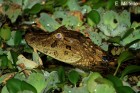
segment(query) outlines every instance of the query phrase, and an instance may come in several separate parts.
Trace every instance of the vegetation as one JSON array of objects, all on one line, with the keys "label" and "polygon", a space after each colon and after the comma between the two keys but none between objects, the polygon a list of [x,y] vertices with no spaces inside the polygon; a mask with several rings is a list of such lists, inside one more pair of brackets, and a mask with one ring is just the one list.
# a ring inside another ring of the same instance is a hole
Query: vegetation
[{"label": "vegetation", "polygon": [[[140,22],[137,17],[140,13],[140,7],[136,5],[120,5],[125,0],[0,0],[0,92],[3,93],[131,93],[140,92],[139,88],[140,84],[140,68],[139,64],[140,55],[139,51],[140,47]],[[51,32],[56,30],[59,26],[64,26],[68,28],[73,30],[78,31],[91,39],[93,43],[97,45],[113,57],[113,63],[117,62],[117,65],[113,65],[115,68],[114,73],[110,73],[104,74],[100,72],[95,72],[90,70],[86,71],[82,69],[74,68],[70,66],[62,66],[66,64],[57,65],[53,58],[47,56],[39,52],[34,51],[26,42],[24,38],[25,34],[29,31],[41,29],[42,31]],[[136,0],[130,0],[125,2],[138,3]],[[42,68],[40,64],[41,60],[44,63]],[[133,81],[131,77],[135,77]],[[131,15],[136,15],[135,17]],[[118,3],[118,5],[115,4]]]}]

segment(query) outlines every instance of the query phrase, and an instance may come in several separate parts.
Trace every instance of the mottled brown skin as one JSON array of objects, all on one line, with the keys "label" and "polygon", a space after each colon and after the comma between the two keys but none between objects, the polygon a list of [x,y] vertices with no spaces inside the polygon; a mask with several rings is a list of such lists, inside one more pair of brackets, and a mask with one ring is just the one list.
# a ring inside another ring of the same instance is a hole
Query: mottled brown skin
[{"label": "mottled brown skin", "polygon": [[92,43],[90,39],[86,37],[82,34],[81,33],[76,31],[68,30],[64,27],[62,26],[55,31],[50,33],[40,32],[38,33],[34,32],[30,32],[26,34],[25,39],[30,46],[45,54],[50,56],[58,60],[72,65],[84,68],[88,68],[90,69],[95,67],[93,66],[101,66],[99,65],[103,62],[102,60],[102,56],[106,55],[105,54],[101,49]]}]

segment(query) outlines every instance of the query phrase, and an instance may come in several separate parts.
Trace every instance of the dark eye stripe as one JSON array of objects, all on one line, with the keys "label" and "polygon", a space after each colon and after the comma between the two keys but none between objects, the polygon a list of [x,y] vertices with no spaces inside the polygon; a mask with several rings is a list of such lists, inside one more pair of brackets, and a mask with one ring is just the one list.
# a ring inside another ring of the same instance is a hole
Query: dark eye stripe
[{"label": "dark eye stripe", "polygon": [[51,46],[53,48],[57,46],[57,41],[56,41],[52,43]]},{"label": "dark eye stripe", "polygon": [[71,46],[67,45],[66,44],[66,49],[67,49],[71,50]]}]

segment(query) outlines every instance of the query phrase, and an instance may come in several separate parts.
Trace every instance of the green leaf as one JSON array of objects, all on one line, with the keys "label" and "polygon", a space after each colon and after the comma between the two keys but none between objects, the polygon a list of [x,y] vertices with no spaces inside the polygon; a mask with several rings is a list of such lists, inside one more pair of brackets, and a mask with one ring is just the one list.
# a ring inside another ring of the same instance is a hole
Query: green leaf
[{"label": "green leaf", "polygon": [[102,78],[101,74],[96,72],[92,73],[90,73],[89,78],[87,82],[87,86],[88,90],[92,93],[96,87],[97,83],[96,84],[95,79],[100,78]]},{"label": "green leaf", "polygon": [[31,85],[27,83],[24,81],[22,81],[18,79],[13,78],[9,80],[8,80],[6,84],[7,90],[8,88],[9,93],[17,93],[25,90],[29,90],[33,92],[33,93],[37,93],[36,89]]},{"label": "green leaf", "polygon": [[59,67],[58,72],[59,80],[63,83],[65,80],[65,74],[64,67]]},{"label": "green leaf", "polygon": [[[136,49],[134,50],[139,49],[139,43],[140,39],[137,39],[125,45],[125,47],[132,48]],[[135,47],[130,47],[134,45]],[[135,46],[135,45],[136,45],[137,46]]]},{"label": "green leaf", "polygon": [[13,63],[17,64],[16,63],[18,59],[17,60],[18,55],[17,52],[11,51],[10,51],[13,61]]},{"label": "green leaf", "polygon": [[20,31],[12,31],[11,33],[11,37],[6,43],[11,46],[17,46],[21,43],[22,37],[22,32]]},{"label": "green leaf", "polygon": [[45,72],[44,74],[46,79],[46,83],[48,83],[44,85],[46,85],[45,91],[47,91],[43,93],[48,93],[49,90],[58,88],[58,85],[56,85],[60,83],[60,82],[59,78],[58,73],[57,71],[52,71],[51,73]]},{"label": "green leaf", "polygon": [[[122,42],[121,42],[123,46],[130,47],[130,48],[139,49],[139,48],[140,34],[139,36],[140,32],[140,29],[132,28],[131,28],[127,30],[126,31],[123,36],[122,38]],[[133,25],[133,24],[132,23],[132,25]]]},{"label": "green leaf", "polygon": [[97,3],[101,0],[87,0],[90,1],[95,4],[96,3]]},{"label": "green leaf", "polygon": [[124,85],[123,84],[121,80],[117,77],[112,75],[108,75],[107,78],[108,79],[113,83],[115,87],[119,87]]},{"label": "green leaf", "polygon": [[78,81],[80,77],[80,75],[78,74],[79,73],[74,70],[70,71],[68,74],[68,78],[70,82],[76,86],[76,84]]},{"label": "green leaf", "polygon": [[99,78],[95,79],[95,83],[96,82],[99,84],[106,84],[110,86],[113,86],[113,83],[105,78]]},{"label": "green leaf", "polygon": [[[0,49],[3,45],[3,42],[1,37],[0,40]],[[1,55],[3,53],[1,52],[0,52]]]},{"label": "green leaf", "polygon": [[135,91],[129,87],[127,86],[120,86],[122,87],[117,87],[116,89],[117,93],[135,93]]},{"label": "green leaf", "polygon": [[37,93],[37,91],[33,86],[28,83],[24,81],[21,82],[21,87],[22,91],[27,90],[34,92],[32,93]]},{"label": "green leaf", "polygon": [[92,27],[93,26],[95,22],[96,26],[100,21],[100,17],[99,13],[95,10],[93,10],[89,12],[87,16],[88,25],[89,23]]},{"label": "green leaf", "polygon": [[9,27],[4,27],[0,29],[0,37],[5,40],[5,41],[10,39],[11,35],[11,31]]},{"label": "green leaf", "polygon": [[6,86],[4,86],[1,91],[1,93],[9,93]]},{"label": "green leaf", "polygon": [[[46,87],[46,83],[45,78],[43,75],[44,74],[37,73],[33,73],[29,76],[28,81],[28,83],[35,87],[37,91],[37,93],[41,93],[42,90]],[[51,81],[50,82],[51,84]]]},{"label": "green leaf", "polygon": [[94,4],[92,8],[93,9],[98,9],[98,8],[106,6],[106,2],[102,0],[99,0],[98,3]]},{"label": "green leaf", "polygon": [[[12,4],[8,5],[9,7],[5,12],[5,13],[11,21],[13,24],[15,22],[18,17],[18,16],[22,14],[22,11],[21,6],[15,4]],[[15,7],[15,5],[17,6],[19,7]],[[4,5],[4,7],[5,7],[5,6]]]},{"label": "green leaf", "polygon": [[140,29],[140,26],[139,26],[134,29]]},{"label": "green leaf", "polygon": [[115,7],[115,4],[116,0],[108,0],[106,7],[107,9],[111,9]]},{"label": "green leaf", "polygon": [[48,11],[52,13],[53,13],[55,9],[54,8],[54,1],[52,0],[50,0],[44,4],[44,10]]},{"label": "green leaf", "polygon": [[42,0],[33,0],[35,1],[29,0],[23,0],[22,3],[23,3],[22,7],[23,11],[25,9],[30,9],[35,5],[39,3],[40,5],[42,2]]},{"label": "green leaf", "polygon": [[39,59],[40,61],[40,57],[38,53],[36,52],[32,52],[32,58],[35,63],[36,61],[36,63],[41,65],[43,64],[40,64]]},{"label": "green leaf", "polygon": [[121,38],[120,36],[116,36],[111,38],[107,41],[115,43],[120,44]]},{"label": "green leaf", "polygon": [[114,90],[113,86],[112,82],[111,82],[108,80],[102,77],[99,73],[95,72],[93,74],[92,72],[89,76],[89,78],[87,82],[87,88],[90,93],[115,93],[115,88]]},{"label": "green leaf", "polygon": [[23,0],[11,0],[11,3],[18,4],[18,5],[22,5]]},{"label": "green leaf", "polygon": [[36,4],[30,9],[26,9],[25,12],[25,13],[36,14],[40,12],[43,8],[41,4],[38,3]]},{"label": "green leaf", "polygon": [[54,4],[55,2],[55,6],[61,6],[65,5],[68,0],[55,0]]},{"label": "green leaf", "polygon": [[137,72],[139,72],[140,70],[140,66],[134,65],[130,65],[132,66],[127,66],[123,71],[121,75],[121,79],[126,75],[130,73]]},{"label": "green leaf", "polygon": [[89,81],[88,79],[89,82],[93,81],[98,78],[103,78],[100,73],[96,72],[92,73],[89,75]]},{"label": "green leaf", "polygon": [[138,81],[137,86],[140,87],[140,81]]},{"label": "green leaf", "polygon": [[118,65],[115,72],[114,71],[114,75],[116,75],[121,64],[126,61],[133,58],[134,57],[132,53],[128,51],[123,51],[118,58],[118,62],[117,60],[118,64]]},{"label": "green leaf", "polygon": [[15,52],[12,50],[7,53],[8,57],[8,59],[12,62],[15,67],[17,67],[17,65],[16,64],[18,55],[17,52]]},{"label": "green leaf", "polygon": [[58,22],[56,21],[51,17],[47,14],[45,13],[41,13],[41,17],[40,15],[39,21],[44,29],[47,31],[51,32],[55,30],[60,26]]},{"label": "green leaf", "polygon": [[110,86],[106,84],[98,84],[94,90],[95,91],[89,93],[116,93],[115,89],[112,87],[114,86]]},{"label": "green leaf", "polygon": [[5,68],[8,67],[8,63],[9,61],[7,57],[7,55],[0,55],[0,66],[1,68]]},{"label": "green leaf", "polygon": [[0,56],[0,67],[4,68],[8,68],[12,69],[13,67],[12,62],[8,57],[7,55],[8,55],[8,52],[6,56],[5,54],[1,55]]},{"label": "green leaf", "polygon": [[3,0],[0,0],[0,3],[3,3]]},{"label": "green leaf", "polygon": [[74,87],[70,87],[72,86],[65,85],[62,93],[89,93],[89,91],[88,91],[86,86]]},{"label": "green leaf", "polygon": [[33,53],[33,48],[32,48],[28,45],[26,44],[24,47],[24,52],[31,53]]},{"label": "green leaf", "polygon": [[20,31],[16,31],[14,39],[14,43],[15,45],[19,45],[21,43],[22,37],[22,33]]},{"label": "green leaf", "polygon": [[132,28],[128,29],[122,37],[121,40],[122,40],[127,37],[131,34],[132,34],[134,30],[135,29]]},{"label": "green leaf", "polygon": [[132,53],[128,51],[123,51],[125,52],[122,52],[118,59],[118,64],[120,64],[128,60],[133,58],[134,57]]},{"label": "green leaf", "polygon": [[69,9],[72,11],[79,10],[80,12],[81,9],[78,3],[78,0],[68,0],[67,4]]},{"label": "green leaf", "polygon": [[121,14],[111,10],[109,11],[105,11],[104,9],[100,8],[100,10],[98,10],[101,16],[101,19],[98,25],[97,25],[100,30],[101,31],[106,35],[112,37],[119,36],[123,35],[128,28],[128,26],[129,28],[131,24],[130,21],[130,13],[127,11],[126,10],[122,11],[122,12]]}]

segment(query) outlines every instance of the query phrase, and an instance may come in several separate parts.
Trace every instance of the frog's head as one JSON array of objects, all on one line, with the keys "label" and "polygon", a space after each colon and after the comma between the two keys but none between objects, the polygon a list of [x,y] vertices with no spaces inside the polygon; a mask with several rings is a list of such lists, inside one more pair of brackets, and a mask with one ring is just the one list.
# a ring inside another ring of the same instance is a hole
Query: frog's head
[{"label": "frog's head", "polygon": [[79,49],[80,41],[75,38],[71,37],[71,32],[66,30],[67,29],[62,29],[62,27],[53,32],[49,33],[41,32],[37,33],[35,32],[27,33],[25,37],[25,39],[30,46],[45,54],[54,58],[63,62],[69,63],[73,63],[79,61],[81,58],[80,51],[79,53]]}]

